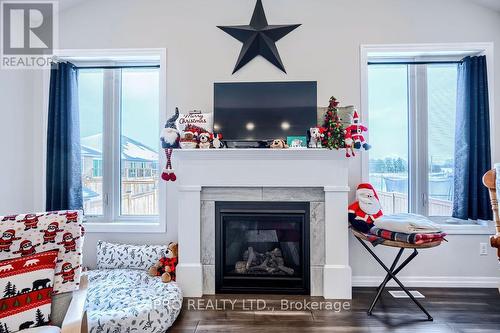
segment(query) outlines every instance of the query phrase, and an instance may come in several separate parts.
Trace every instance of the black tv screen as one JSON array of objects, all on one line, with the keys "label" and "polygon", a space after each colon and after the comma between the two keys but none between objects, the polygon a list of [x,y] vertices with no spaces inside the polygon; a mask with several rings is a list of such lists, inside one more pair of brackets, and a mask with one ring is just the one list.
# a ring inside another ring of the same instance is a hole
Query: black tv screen
[{"label": "black tv screen", "polygon": [[251,83],[214,83],[214,131],[222,134],[225,140],[242,141],[271,140],[277,138],[282,138],[286,140],[287,136],[305,136],[309,128],[316,125],[317,115],[317,82],[273,82]]}]

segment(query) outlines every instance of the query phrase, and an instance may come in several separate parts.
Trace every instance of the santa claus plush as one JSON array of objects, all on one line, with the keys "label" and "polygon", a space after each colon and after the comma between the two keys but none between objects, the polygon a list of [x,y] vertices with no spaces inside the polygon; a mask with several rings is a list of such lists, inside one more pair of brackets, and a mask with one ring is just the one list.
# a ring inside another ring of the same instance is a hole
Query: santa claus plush
[{"label": "santa claus plush", "polygon": [[351,125],[344,129],[346,134],[347,132],[349,137],[350,141],[355,149],[359,149],[363,148],[364,150],[368,150],[372,147],[365,140],[363,133],[368,131],[368,128],[360,123],[359,115],[357,111],[355,111],[353,117]]},{"label": "santa claus plush", "polygon": [[357,186],[356,197],[357,200],[348,207],[349,221],[353,228],[361,232],[367,233],[373,226],[374,221],[383,215],[377,193],[371,184],[363,183]]}]

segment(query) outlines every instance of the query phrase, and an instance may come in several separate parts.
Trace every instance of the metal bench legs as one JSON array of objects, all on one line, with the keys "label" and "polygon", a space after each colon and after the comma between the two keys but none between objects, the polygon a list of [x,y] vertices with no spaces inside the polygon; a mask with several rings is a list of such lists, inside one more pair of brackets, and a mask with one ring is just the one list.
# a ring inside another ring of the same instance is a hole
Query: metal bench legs
[{"label": "metal bench legs", "polygon": [[373,310],[388,282],[392,279],[396,282],[399,286],[410,298],[427,316],[427,320],[433,321],[433,318],[417,299],[412,295],[396,276],[402,269],[416,257],[418,253],[416,249],[413,249],[413,253],[396,268],[399,261],[403,252],[404,252],[404,248],[400,248],[400,249],[394,261],[389,269],[364,241],[356,237],[363,246],[381,266],[387,273],[386,277],[377,289],[377,293],[368,311],[367,310],[368,315],[371,315]]}]

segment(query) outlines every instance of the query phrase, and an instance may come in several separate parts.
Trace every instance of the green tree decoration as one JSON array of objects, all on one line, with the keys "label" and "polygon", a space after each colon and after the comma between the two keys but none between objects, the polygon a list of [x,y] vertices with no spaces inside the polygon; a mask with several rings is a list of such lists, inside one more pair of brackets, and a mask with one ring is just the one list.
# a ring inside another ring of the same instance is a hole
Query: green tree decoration
[{"label": "green tree decoration", "polygon": [[336,98],[332,96],[330,99],[328,109],[326,113],[323,126],[324,130],[324,136],[322,140],[322,146],[329,149],[339,149],[344,148],[344,129],[342,124],[339,118],[337,108],[339,103]]}]

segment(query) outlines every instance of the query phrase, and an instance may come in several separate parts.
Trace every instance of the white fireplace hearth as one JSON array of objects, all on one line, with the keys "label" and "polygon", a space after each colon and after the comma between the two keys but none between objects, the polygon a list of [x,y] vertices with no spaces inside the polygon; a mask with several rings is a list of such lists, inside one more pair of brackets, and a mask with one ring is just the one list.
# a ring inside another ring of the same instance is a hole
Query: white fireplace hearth
[{"label": "white fireplace hearth", "polygon": [[215,244],[215,201],[302,201],[311,203],[310,241],[311,295],[324,297],[328,299],[351,299],[351,271],[348,261],[348,230],[347,225],[348,185],[348,162],[345,158],[343,152],[323,149],[286,150],[260,149],[240,149],[196,150],[175,150],[174,155],[174,165],[178,179],[172,186],[171,207],[177,207],[178,225],[179,261],[177,268],[177,278],[186,297],[197,297],[215,292],[214,262]]}]

